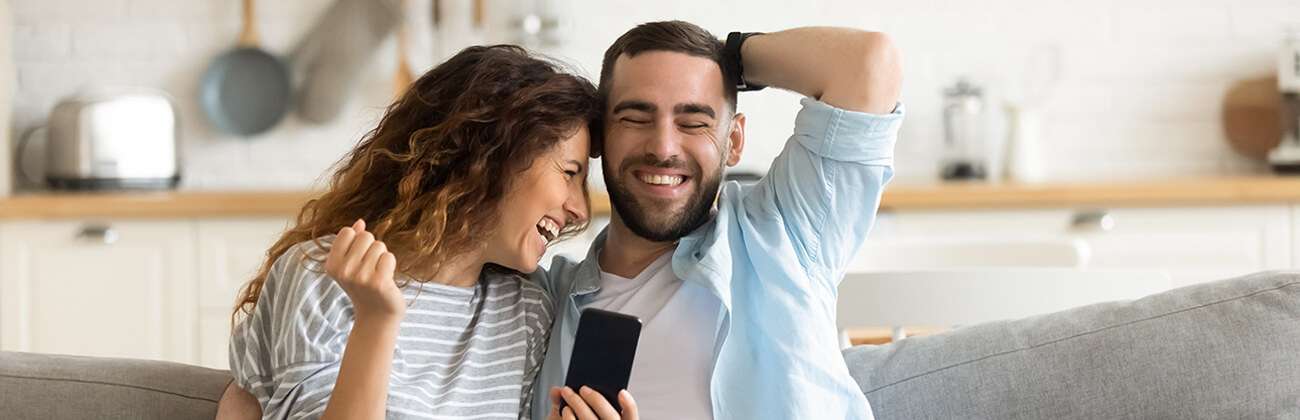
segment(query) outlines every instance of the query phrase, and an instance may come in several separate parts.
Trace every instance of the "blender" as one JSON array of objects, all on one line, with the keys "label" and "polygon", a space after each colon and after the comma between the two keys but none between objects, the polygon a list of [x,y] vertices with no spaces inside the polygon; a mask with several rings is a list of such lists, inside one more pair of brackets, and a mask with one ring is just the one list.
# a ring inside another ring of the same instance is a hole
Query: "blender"
[{"label": "blender", "polygon": [[1288,32],[1279,55],[1277,76],[1279,92],[1281,96],[1280,113],[1281,111],[1280,126],[1282,133],[1281,143],[1268,154],[1268,160],[1274,171],[1281,174],[1300,174],[1300,27],[1291,27]]},{"label": "blender", "polygon": [[986,164],[986,108],[982,89],[965,79],[960,79],[955,85],[944,90],[943,116],[944,120],[944,161],[941,174],[942,180],[982,180],[987,178],[989,169]]}]

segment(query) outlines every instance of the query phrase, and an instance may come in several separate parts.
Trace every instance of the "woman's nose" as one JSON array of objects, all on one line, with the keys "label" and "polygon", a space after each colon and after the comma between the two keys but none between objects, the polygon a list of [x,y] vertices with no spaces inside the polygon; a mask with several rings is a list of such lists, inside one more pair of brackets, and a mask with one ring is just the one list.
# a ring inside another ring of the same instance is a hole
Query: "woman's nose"
[{"label": "woman's nose", "polygon": [[565,202],[563,208],[569,220],[565,223],[578,223],[585,222],[589,216],[588,201],[585,189],[579,187],[577,191],[571,192]]}]

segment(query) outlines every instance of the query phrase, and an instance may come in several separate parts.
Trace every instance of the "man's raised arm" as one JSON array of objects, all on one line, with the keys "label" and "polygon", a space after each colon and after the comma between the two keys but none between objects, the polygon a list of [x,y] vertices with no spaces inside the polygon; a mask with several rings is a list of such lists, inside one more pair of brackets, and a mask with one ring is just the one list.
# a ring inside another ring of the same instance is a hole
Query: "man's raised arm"
[{"label": "man's raised arm", "polygon": [[748,83],[773,86],[797,92],[845,110],[882,114],[890,113],[898,101],[902,76],[901,59],[891,40],[885,34],[845,28],[819,27],[804,27],[750,37],[745,41],[741,50],[743,77]]}]

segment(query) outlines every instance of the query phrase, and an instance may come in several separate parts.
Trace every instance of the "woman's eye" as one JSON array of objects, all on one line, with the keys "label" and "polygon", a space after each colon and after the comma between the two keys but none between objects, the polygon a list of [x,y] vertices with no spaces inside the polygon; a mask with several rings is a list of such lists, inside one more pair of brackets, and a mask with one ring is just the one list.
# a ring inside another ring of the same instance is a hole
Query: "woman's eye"
[{"label": "woman's eye", "polygon": [[568,178],[571,179],[577,176],[578,175],[578,171],[574,170],[566,170],[565,173]]},{"label": "woman's eye", "polygon": [[644,120],[628,118],[623,118],[622,121],[625,122],[633,124],[645,124],[649,122],[648,120]]}]

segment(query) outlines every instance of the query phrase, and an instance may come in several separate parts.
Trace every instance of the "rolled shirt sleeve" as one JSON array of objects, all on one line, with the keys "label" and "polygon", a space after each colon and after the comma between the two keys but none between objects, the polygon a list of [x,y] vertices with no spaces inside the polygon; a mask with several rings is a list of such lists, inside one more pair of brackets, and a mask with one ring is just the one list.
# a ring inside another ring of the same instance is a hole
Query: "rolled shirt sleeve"
[{"label": "rolled shirt sleeve", "polygon": [[747,213],[780,220],[795,249],[798,259],[811,278],[837,285],[844,269],[860,248],[874,222],[884,187],[892,177],[894,147],[904,114],[904,107],[900,104],[889,114],[872,114],[845,110],[805,97],[801,102],[803,107],[797,117],[793,134],[780,155],[774,160],[767,174],[744,198]]}]

